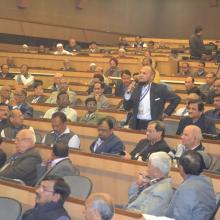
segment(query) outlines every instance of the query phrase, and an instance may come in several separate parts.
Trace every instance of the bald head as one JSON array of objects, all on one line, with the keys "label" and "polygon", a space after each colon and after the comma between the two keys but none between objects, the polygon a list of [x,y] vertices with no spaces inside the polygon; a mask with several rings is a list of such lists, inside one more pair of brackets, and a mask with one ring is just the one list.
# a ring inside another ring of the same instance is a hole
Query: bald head
[{"label": "bald head", "polygon": [[182,144],[188,149],[192,149],[198,146],[201,142],[202,138],[202,134],[201,129],[197,126],[193,125],[189,125],[184,128],[182,136],[181,135],[182,140]]},{"label": "bald head", "polygon": [[114,212],[114,206],[113,201],[110,195],[103,193],[95,193],[97,194],[93,194],[86,200],[85,207],[85,219],[88,220],[110,220],[113,218]]},{"label": "bald head", "polygon": [[139,78],[139,82],[144,83],[148,83],[152,81],[153,81],[155,74],[155,73],[154,69],[150,66],[143,66],[140,71]]}]

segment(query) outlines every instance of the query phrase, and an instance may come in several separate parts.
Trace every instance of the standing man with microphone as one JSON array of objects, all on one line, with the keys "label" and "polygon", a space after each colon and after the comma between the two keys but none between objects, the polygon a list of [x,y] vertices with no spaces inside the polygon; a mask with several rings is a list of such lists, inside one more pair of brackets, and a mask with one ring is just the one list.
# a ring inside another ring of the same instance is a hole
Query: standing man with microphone
[{"label": "standing man with microphone", "polygon": [[[139,83],[136,85],[132,83],[130,85],[125,93],[124,98],[124,107],[126,111],[133,109],[133,115],[129,127],[133,129],[140,130],[146,129],[149,122],[153,120],[161,120],[166,116],[171,115],[180,101],[180,97],[173,92],[169,91],[166,86],[161,84],[157,84],[152,82],[155,76],[155,70],[150,66],[145,66],[141,68],[139,76]],[[170,102],[166,109],[164,109],[166,102]]]}]

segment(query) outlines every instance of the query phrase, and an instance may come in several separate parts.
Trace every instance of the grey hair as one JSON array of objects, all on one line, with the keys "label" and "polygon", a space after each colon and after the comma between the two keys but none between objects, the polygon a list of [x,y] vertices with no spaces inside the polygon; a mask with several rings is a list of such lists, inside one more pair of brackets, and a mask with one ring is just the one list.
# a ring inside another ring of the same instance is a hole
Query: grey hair
[{"label": "grey hair", "polygon": [[94,201],[93,202],[91,207],[95,210],[97,210],[100,215],[102,220],[111,220],[114,214],[114,209],[113,205],[106,203],[107,202],[103,199],[99,198]]},{"label": "grey hair", "polygon": [[163,152],[155,152],[157,153],[152,153],[149,158],[149,162],[152,163],[150,164],[157,168],[162,172],[164,176],[167,176],[169,173],[171,166],[171,159],[170,157],[167,153]]}]

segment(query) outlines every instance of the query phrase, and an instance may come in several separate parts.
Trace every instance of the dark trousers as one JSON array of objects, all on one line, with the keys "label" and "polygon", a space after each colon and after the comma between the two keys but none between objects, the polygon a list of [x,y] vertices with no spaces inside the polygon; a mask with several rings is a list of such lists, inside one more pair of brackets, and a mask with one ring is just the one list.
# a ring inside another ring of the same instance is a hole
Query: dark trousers
[{"label": "dark trousers", "polygon": [[136,130],[146,130],[147,127],[149,122],[151,121],[149,120],[144,120],[136,119]]}]

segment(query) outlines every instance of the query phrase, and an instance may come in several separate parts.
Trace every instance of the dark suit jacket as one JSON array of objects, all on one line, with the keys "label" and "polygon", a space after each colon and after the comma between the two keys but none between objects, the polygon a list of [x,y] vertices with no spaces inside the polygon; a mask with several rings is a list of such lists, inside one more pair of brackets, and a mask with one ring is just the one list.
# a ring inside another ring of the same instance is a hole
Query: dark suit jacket
[{"label": "dark suit jacket", "polygon": [[[166,86],[161,84],[152,83],[151,85],[150,92],[150,98],[151,116],[152,120],[160,120],[163,112],[167,114],[167,115],[171,115],[180,101],[180,97],[178,96],[173,92],[168,90]],[[134,90],[131,96],[131,99],[127,101],[127,100],[124,99],[124,107],[127,112],[133,108],[133,117],[131,120],[130,128],[136,129],[136,123],[139,105],[142,87],[141,85],[138,85]],[[171,102],[170,103],[166,109],[164,111],[164,106],[167,101]]]},{"label": "dark suit jacket", "polygon": [[5,77],[4,77],[2,73],[0,73],[0,79],[13,79],[13,75],[11,73],[7,73]]},{"label": "dark suit jacket", "polygon": [[124,145],[122,141],[116,136],[113,134],[105,140],[96,150],[95,152],[94,150],[94,146],[98,138],[91,144],[90,148],[91,152],[99,154],[105,153],[114,154],[120,154],[124,149]]},{"label": "dark suit jacket", "polygon": [[190,51],[191,56],[195,58],[201,58],[202,54],[205,53],[205,47],[203,41],[203,39],[199,36],[195,34],[194,34],[190,37],[189,41]]},{"label": "dark suit jacket", "polygon": [[[47,96],[43,95],[44,96],[40,96],[40,97],[37,101],[36,103],[45,103],[45,101],[49,98]],[[32,95],[29,95],[26,100],[27,100],[27,102],[31,104],[33,100],[33,98],[34,100],[36,96]]]},{"label": "dark suit jacket", "polygon": [[195,125],[201,128],[202,133],[212,134],[216,134],[215,122],[212,120],[206,117],[205,116],[203,113],[202,115],[197,122],[193,123],[192,119],[189,116],[185,117],[180,120],[178,128],[176,133],[177,135],[181,135],[185,127],[189,125]]},{"label": "dark suit jacket", "polygon": [[37,173],[36,166],[41,163],[41,158],[39,152],[34,148],[30,148],[32,149],[29,149],[25,152],[19,155],[14,159],[10,158],[6,161],[5,166],[8,164],[8,166],[4,168],[4,165],[0,172],[0,176],[13,179],[20,179],[24,181],[26,185],[34,185]]},{"label": "dark suit jacket", "polygon": [[138,159],[137,155],[138,156],[142,157],[142,160],[145,161],[149,158],[150,154],[161,151],[168,153],[170,151],[170,147],[168,145],[163,139],[157,142],[153,145],[151,145],[147,139],[143,139],[141,140],[140,140],[133,151],[131,151],[130,156],[131,154],[131,159],[136,160]]},{"label": "dark suit jacket", "polygon": [[56,176],[61,177],[68,176],[79,175],[79,171],[72,163],[70,159],[66,158],[67,159],[64,159],[59,162],[52,167],[48,168],[47,166],[38,165],[37,168],[37,172],[36,185],[40,183],[45,177],[50,176]]},{"label": "dark suit jacket", "polygon": [[[33,109],[31,105],[29,103],[25,102],[26,103],[22,103],[19,107],[19,109],[23,114],[25,118],[32,118],[33,116]],[[9,106],[9,109],[12,110],[13,108],[13,106]]]},{"label": "dark suit jacket", "polygon": [[115,91],[115,96],[123,97],[125,92],[125,87],[123,83],[121,82],[120,82],[116,84]]}]

